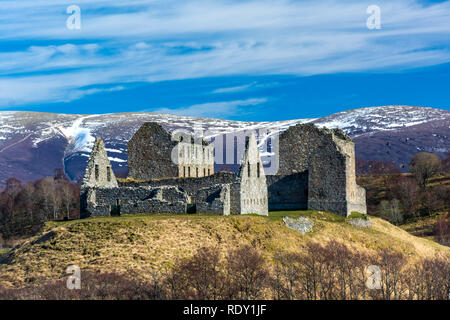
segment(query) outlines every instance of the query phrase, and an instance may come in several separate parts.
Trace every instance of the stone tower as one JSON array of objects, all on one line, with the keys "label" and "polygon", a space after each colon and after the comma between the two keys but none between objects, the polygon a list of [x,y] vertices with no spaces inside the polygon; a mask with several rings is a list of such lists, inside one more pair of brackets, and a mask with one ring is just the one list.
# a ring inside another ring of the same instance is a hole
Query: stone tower
[{"label": "stone tower", "polygon": [[82,188],[87,187],[94,187],[111,188],[118,187],[118,183],[115,176],[110,162],[107,155],[104,144],[101,138],[97,138],[94,144],[87,166],[86,170],[85,175],[82,182]]},{"label": "stone tower", "polygon": [[98,137],[95,142],[89,158],[80,191],[80,217],[83,218],[90,215],[89,208],[96,204],[96,189],[101,188],[111,190],[118,188],[118,183],[115,176],[110,162],[107,155],[103,141]]},{"label": "stone tower", "polygon": [[240,214],[251,214],[268,215],[268,192],[265,173],[259,152],[255,135],[251,133],[246,142],[246,146],[239,173],[240,186]]}]

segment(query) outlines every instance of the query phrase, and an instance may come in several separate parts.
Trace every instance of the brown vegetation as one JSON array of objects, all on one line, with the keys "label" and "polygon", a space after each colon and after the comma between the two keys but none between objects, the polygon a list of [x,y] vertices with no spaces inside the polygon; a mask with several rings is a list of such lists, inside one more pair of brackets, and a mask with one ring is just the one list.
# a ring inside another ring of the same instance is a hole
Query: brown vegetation
[{"label": "brown vegetation", "polygon": [[[405,229],[410,230],[417,236],[432,235],[438,241],[442,243],[448,243],[449,234],[448,221],[445,217],[450,209],[450,168],[448,164],[450,156],[441,161],[436,155],[425,153],[418,153],[411,162],[410,167],[412,174],[401,174],[385,163],[372,162],[368,174],[358,176],[358,183],[366,189],[368,212],[372,215],[381,217],[396,225],[405,225]],[[415,226],[409,227],[405,224],[413,224],[420,228],[421,232],[414,232]],[[436,220],[430,225],[426,217],[432,217]],[[427,220],[427,223],[420,223],[421,220]],[[359,161],[365,163],[369,161]]]},{"label": "brown vegetation", "polygon": [[442,162],[440,158],[434,154],[425,152],[422,152],[417,154],[413,157],[409,166],[409,170],[415,177],[419,185],[424,189],[426,188],[428,180],[436,174],[441,171],[442,167]]},{"label": "brown vegetation", "polygon": [[8,240],[15,237],[28,236],[40,231],[46,221],[51,220],[79,218],[79,190],[78,186],[71,183],[61,170],[56,170],[54,177],[45,178],[34,182],[28,182],[22,183],[19,179],[11,178],[6,181],[6,187],[0,193],[0,239]]},{"label": "brown vegetation", "polygon": [[[68,290],[64,279],[16,289],[0,288],[0,299],[193,299],[197,300],[240,299],[296,299],[309,300],[406,299],[449,300],[448,293],[450,282],[450,261],[448,256],[436,256],[410,265],[406,265],[407,259],[402,253],[385,248],[379,251],[376,255],[362,254],[351,249],[347,245],[331,240],[328,244],[308,243],[304,255],[282,251],[275,256],[275,269],[265,260],[263,254],[253,247],[247,246],[235,249],[223,258],[218,247],[202,247],[193,256],[178,261],[169,272],[162,274],[153,273],[150,279],[145,280],[136,275],[125,275],[112,272],[100,274],[90,271],[82,274],[82,288],[78,290]],[[381,271],[377,280],[380,286],[374,289],[366,285],[368,277],[366,270],[369,265],[377,265]]]}]

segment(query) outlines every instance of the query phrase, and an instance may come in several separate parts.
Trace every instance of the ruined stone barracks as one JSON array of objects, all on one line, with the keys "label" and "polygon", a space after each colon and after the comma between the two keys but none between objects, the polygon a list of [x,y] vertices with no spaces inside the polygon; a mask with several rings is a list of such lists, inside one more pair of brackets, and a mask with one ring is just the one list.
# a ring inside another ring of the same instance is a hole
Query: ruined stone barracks
[{"label": "ruined stone barracks", "polygon": [[184,134],[180,135],[168,132],[157,123],[145,123],[135,134],[128,144],[128,159],[129,175],[127,180],[118,181],[113,172],[102,140],[97,138],[88,162],[81,188],[80,210],[82,217],[142,213],[199,213],[224,215],[247,214],[268,215],[269,210],[299,210],[313,209],[327,211],[346,216],[354,211],[366,214],[365,190],[356,184],[354,142],[341,130],[320,129],[311,124],[300,124],[290,128],[279,136],[279,167],[277,175],[265,175],[258,148],[256,137],[252,134],[246,139],[244,153],[238,173],[214,171],[214,146],[200,138]]}]

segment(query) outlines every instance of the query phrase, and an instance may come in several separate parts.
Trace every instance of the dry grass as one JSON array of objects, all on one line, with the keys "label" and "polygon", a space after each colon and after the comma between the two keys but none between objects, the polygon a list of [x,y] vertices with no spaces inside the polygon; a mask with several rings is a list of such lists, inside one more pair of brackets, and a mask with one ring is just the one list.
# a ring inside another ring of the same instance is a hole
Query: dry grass
[{"label": "dry grass", "polygon": [[[252,216],[178,215],[147,215],[95,218],[65,222],[48,222],[43,233],[30,239],[3,257],[4,264],[0,264],[0,282],[5,285],[19,285],[45,279],[56,279],[65,276],[64,272],[68,265],[75,264],[86,270],[115,271],[121,273],[138,273],[144,277],[150,277],[149,271],[169,269],[177,259],[193,255],[196,250],[203,246],[219,246],[223,254],[242,245],[249,244],[261,250],[268,261],[271,261],[275,253],[284,250],[295,252],[302,251],[304,244],[310,241],[326,242],[332,239],[345,242],[355,249],[372,252],[380,248],[389,247],[402,252],[413,260],[432,256],[436,253],[450,254],[450,249],[428,240],[415,237],[381,219],[372,218],[373,225],[372,229],[358,229],[346,223],[344,218],[332,214],[314,211],[302,212],[274,212],[268,217]],[[311,217],[315,220],[314,232],[304,235],[286,227],[280,218],[285,215],[294,217],[303,216]]]},{"label": "dry grass", "polygon": [[436,223],[437,219],[441,215],[437,215],[432,217],[426,217],[413,221],[399,227],[411,234],[418,237],[422,237],[430,240],[437,241],[436,236],[433,229]]}]

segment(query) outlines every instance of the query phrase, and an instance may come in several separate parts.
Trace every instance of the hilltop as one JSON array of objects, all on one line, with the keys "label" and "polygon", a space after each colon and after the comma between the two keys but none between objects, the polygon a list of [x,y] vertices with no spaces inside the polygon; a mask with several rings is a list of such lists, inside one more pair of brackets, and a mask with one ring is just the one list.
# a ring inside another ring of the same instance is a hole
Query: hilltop
[{"label": "hilltop", "polygon": [[[270,264],[275,254],[281,251],[302,252],[304,245],[310,242],[326,243],[330,240],[344,242],[355,250],[371,253],[383,248],[391,248],[402,253],[412,262],[428,257],[432,257],[437,253],[450,256],[450,248],[439,245],[432,241],[414,236],[382,219],[372,217],[372,229],[356,228],[347,223],[343,217],[327,213],[314,211],[301,212],[273,212],[267,217],[249,215],[237,216],[191,215],[145,215],[93,218],[63,222],[48,222],[42,233],[29,239],[2,257],[0,267],[0,282],[5,285],[16,286],[63,278],[66,267],[71,264],[79,265],[81,269],[104,272],[137,273],[144,278],[150,277],[150,271],[162,271],[171,267],[178,259],[191,256],[202,246],[218,246],[223,254],[240,246],[248,244],[260,250]],[[293,217],[306,216],[314,220],[313,232],[303,235],[299,232],[285,226],[281,216],[289,216]]]}]

